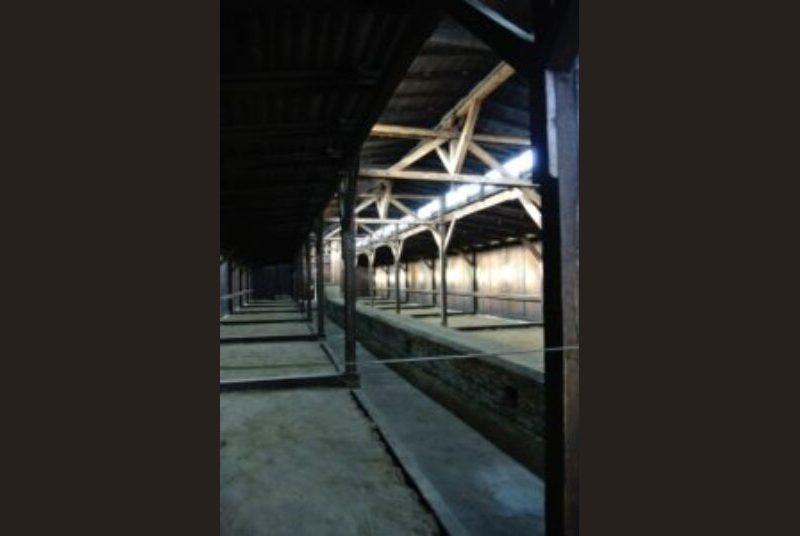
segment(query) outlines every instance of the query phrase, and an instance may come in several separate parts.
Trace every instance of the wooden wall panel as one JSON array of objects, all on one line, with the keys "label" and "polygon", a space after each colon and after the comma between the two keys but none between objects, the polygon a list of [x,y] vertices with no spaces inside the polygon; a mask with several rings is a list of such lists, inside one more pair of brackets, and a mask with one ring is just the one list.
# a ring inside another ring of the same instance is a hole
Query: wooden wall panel
[{"label": "wooden wall panel", "polygon": [[[541,264],[527,247],[520,245],[511,245],[500,248],[477,252],[477,263],[478,292],[495,295],[534,296],[540,298],[542,291],[542,273]],[[473,297],[454,295],[459,292],[472,293],[472,268],[462,254],[449,254],[448,259],[448,304],[450,308],[465,311],[473,311]],[[513,301],[488,298],[479,298],[478,303],[478,313],[538,321],[542,320],[541,301]],[[438,290],[440,286],[438,271],[440,266],[435,258],[433,273],[423,260],[408,263],[408,275],[401,270],[401,289]],[[379,296],[387,296],[387,275],[384,267],[376,267],[375,283]],[[417,294],[412,292],[409,297],[412,302],[432,305],[438,303],[436,296],[429,294]],[[389,284],[393,285],[394,273],[391,269],[388,278]],[[432,276],[437,278],[436,283],[432,285]]]}]

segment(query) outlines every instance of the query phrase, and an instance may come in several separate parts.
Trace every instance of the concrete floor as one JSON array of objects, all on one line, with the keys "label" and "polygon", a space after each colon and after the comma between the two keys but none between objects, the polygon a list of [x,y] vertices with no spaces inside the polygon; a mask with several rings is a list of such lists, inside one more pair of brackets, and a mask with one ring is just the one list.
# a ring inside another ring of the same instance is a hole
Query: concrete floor
[{"label": "concrete floor", "polygon": [[[437,535],[441,533],[435,518],[408,483],[376,433],[374,425],[358,407],[347,388],[302,388],[302,389],[220,392],[220,534],[226,536],[254,536],[355,535],[372,536]],[[278,376],[334,373],[335,369],[318,342],[220,344],[220,376],[222,380]],[[237,330],[236,335],[253,332],[287,334],[296,330],[296,324],[290,323],[261,326],[221,326],[221,333]],[[301,325],[308,334],[308,323]]]},{"label": "concrete floor", "polygon": [[[544,332],[542,327],[527,327],[492,330],[463,332],[453,329],[458,327],[484,325],[488,326],[495,325],[505,326],[521,322],[517,320],[482,314],[475,315],[470,314],[448,317],[448,328],[441,327],[441,316],[431,317],[413,318],[414,314],[430,313],[439,311],[439,307],[431,306],[420,309],[416,308],[402,309],[400,315],[425,326],[427,330],[434,333],[438,330],[443,330],[451,333],[456,332],[462,339],[475,341],[485,352],[498,352],[505,351],[522,352],[530,350],[541,350],[544,346]],[[511,354],[502,356],[503,359],[527,367],[543,371],[543,357],[541,352],[527,354]],[[386,314],[396,314],[394,309],[377,309]],[[369,300],[363,300],[361,306],[370,306]],[[410,303],[405,305],[417,306],[417,304]]]},{"label": "concrete floor", "polygon": [[[544,534],[544,485],[541,479],[507,455],[482,436],[375,358],[369,351],[357,343],[357,356],[361,377],[361,387],[355,393],[425,497],[450,535],[512,536],[523,535],[534,536]],[[330,322],[327,329],[330,346],[337,351],[342,348],[343,330]]]},{"label": "concrete floor", "polygon": [[[448,533],[499,536],[543,534],[543,485],[541,480],[376,359],[358,343],[357,348],[362,384],[354,393],[370,416],[363,414],[347,389],[318,388],[220,393],[220,535],[415,535],[440,534],[437,522],[416,491],[408,484],[380,438],[386,440]],[[220,344],[220,376],[222,380],[327,373],[336,371],[318,342]],[[404,310],[403,320],[418,323],[426,330],[453,333],[476,340],[485,348],[531,347],[534,327],[465,333],[439,326],[439,318],[410,319]],[[221,325],[221,336],[286,334],[310,332],[308,322],[255,325]],[[487,315],[450,317],[451,326],[509,322]],[[343,331],[330,320],[326,324],[329,345],[336,354],[343,351]],[[276,313],[246,313],[254,320]],[[525,356],[515,356],[510,359],[529,365]],[[426,312],[415,308],[407,313]]]},{"label": "concrete floor", "polygon": [[470,332],[470,335],[489,341],[496,341],[501,342],[505,345],[521,350],[530,349],[542,349],[544,346],[544,331],[542,327],[528,327],[524,328],[518,328],[498,330],[476,331]]},{"label": "concrete floor", "polygon": [[286,320],[305,321],[307,317],[299,312],[271,312],[249,313],[240,312],[226,317],[222,321],[227,324],[241,322],[266,321]]},{"label": "concrete floor", "polygon": [[402,474],[384,448],[370,422],[358,408],[347,389],[314,388],[277,391],[220,393],[220,534],[224,536],[285,535],[289,536],[336,535],[392,536],[440,534],[435,519],[424,507],[415,493],[404,481]]},{"label": "concrete floor", "polygon": [[250,337],[275,336],[308,335],[314,332],[309,323],[305,321],[295,322],[267,324],[246,324],[240,325],[220,324],[220,338],[235,337]]},{"label": "concrete floor", "polygon": [[220,346],[220,379],[224,380],[290,376],[327,373],[334,374],[336,371],[328,357],[321,348],[319,342],[290,342],[288,343],[260,343],[226,344]]}]

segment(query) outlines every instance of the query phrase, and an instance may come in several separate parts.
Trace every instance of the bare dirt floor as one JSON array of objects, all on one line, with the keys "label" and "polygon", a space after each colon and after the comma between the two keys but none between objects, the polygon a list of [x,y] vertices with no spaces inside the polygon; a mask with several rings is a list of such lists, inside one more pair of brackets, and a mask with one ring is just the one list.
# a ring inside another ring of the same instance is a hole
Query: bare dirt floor
[{"label": "bare dirt floor", "polygon": [[224,536],[264,535],[311,536],[395,536],[440,534],[436,521],[404,478],[381,442],[372,424],[359,409],[346,389],[315,388],[306,389],[220,393],[220,534]]}]

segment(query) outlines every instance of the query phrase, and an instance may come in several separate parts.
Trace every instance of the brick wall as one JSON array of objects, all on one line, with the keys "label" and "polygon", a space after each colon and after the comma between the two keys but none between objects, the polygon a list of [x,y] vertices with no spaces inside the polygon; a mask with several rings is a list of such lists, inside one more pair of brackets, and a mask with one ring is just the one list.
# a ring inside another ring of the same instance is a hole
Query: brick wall
[{"label": "brick wall", "polygon": [[[394,364],[390,366],[419,389],[445,407],[500,448],[539,475],[543,475],[544,399],[544,387],[541,373],[506,361],[501,358],[483,357],[482,358]],[[435,332],[425,326],[414,326],[415,320],[397,317],[392,314],[358,306],[356,324],[358,341],[379,359],[481,353],[489,351],[485,345],[471,341],[464,334],[454,333],[452,337]],[[343,324],[343,304],[338,289],[329,289],[326,303],[328,316],[339,325]]]}]

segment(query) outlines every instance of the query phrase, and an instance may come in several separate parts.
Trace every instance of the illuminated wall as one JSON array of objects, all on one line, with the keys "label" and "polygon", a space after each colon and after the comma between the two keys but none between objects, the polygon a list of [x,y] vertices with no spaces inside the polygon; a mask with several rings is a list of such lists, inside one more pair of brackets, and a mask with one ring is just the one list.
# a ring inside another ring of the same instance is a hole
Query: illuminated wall
[{"label": "illuminated wall", "polygon": [[[529,249],[520,245],[512,245],[477,253],[477,291],[482,294],[522,297],[541,297],[542,272],[540,263]],[[401,298],[406,299],[406,290],[410,290],[408,301],[426,304],[438,304],[438,296],[425,293],[414,293],[413,290],[437,291],[440,286],[438,259],[434,259],[433,270],[422,260],[409,263],[407,278],[405,272],[401,270]],[[471,293],[473,288],[473,268],[463,256],[450,254],[447,259],[448,307],[469,312],[473,309],[473,296],[459,296],[458,293]],[[541,301],[514,301],[495,298],[478,298],[478,313],[541,320]],[[375,286],[379,296],[386,296],[387,276],[383,267],[376,267]],[[394,273],[390,271],[388,282],[393,285]]]}]

